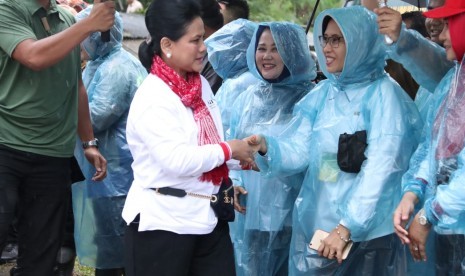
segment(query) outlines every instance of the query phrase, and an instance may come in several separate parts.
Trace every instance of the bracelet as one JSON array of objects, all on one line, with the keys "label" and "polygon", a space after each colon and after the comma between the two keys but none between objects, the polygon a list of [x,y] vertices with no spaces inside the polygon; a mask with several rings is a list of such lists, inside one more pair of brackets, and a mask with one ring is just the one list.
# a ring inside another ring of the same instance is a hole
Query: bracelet
[{"label": "bracelet", "polygon": [[346,243],[349,243],[351,241],[350,234],[349,237],[347,239],[342,236],[339,230],[339,224],[338,224],[335,229],[336,229],[337,234],[339,235],[340,239]]}]

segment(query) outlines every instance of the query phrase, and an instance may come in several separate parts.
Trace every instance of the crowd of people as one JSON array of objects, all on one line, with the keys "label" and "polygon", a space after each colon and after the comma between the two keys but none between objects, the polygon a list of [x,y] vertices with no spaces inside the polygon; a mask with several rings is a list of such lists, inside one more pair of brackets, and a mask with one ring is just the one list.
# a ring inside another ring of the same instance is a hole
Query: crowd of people
[{"label": "crowd of people", "polygon": [[[72,276],[76,255],[80,263],[95,269],[95,276],[212,275],[465,275],[465,60],[465,0],[429,0],[427,12],[404,14],[371,0],[355,6],[325,10],[317,16],[313,30],[316,60],[312,57],[304,28],[291,22],[251,22],[246,0],[153,0],[145,10],[145,23],[150,36],[140,45],[138,59],[122,48],[123,23],[113,1],[94,0],[92,6],[81,0],[4,0],[0,2],[0,218],[0,247],[6,260],[17,259],[9,276]],[[140,11],[145,8],[136,0],[127,2],[127,13]],[[318,69],[326,79],[316,82]],[[397,69],[386,69],[388,59]],[[409,86],[400,78],[416,83]]]}]

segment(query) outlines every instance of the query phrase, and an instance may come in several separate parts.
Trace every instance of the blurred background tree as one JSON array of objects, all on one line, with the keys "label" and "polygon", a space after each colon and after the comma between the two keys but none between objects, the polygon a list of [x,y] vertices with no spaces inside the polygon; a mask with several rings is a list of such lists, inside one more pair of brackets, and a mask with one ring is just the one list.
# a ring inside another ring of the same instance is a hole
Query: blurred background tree
[{"label": "blurred background tree", "polygon": [[[306,25],[317,1],[315,0],[247,0],[250,8],[250,19],[254,21],[290,21],[302,25]],[[316,14],[328,8],[340,7],[344,4],[345,0],[321,0]],[[127,5],[125,0],[115,0],[118,10],[125,10]],[[143,4],[145,8],[150,4],[151,0],[138,0]]]},{"label": "blurred background tree", "polygon": [[[250,19],[256,21],[290,21],[302,25],[306,25],[317,1],[315,0],[247,0],[250,8]],[[344,0],[321,0],[318,7],[316,15],[322,11],[329,8],[340,7],[344,4]]]}]

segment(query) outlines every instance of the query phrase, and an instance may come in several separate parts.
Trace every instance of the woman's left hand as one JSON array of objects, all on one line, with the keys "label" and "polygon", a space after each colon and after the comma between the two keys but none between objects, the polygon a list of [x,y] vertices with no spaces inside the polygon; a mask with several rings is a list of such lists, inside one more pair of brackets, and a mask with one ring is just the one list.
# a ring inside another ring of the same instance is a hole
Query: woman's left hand
[{"label": "woman's left hand", "polygon": [[347,243],[341,239],[341,236],[347,239],[350,237],[350,231],[342,225],[338,225],[339,230],[340,234],[337,233],[338,229],[333,229],[327,238],[322,241],[320,246],[318,249],[318,255],[322,256],[332,260],[332,259],[337,258],[339,264],[343,263],[342,257],[343,251]]},{"label": "woman's left hand", "polygon": [[431,228],[431,224],[423,225],[419,224],[419,214],[417,214],[412,221],[408,230],[410,241],[409,245],[409,249],[415,261],[427,261],[426,248],[426,244],[428,235]]}]

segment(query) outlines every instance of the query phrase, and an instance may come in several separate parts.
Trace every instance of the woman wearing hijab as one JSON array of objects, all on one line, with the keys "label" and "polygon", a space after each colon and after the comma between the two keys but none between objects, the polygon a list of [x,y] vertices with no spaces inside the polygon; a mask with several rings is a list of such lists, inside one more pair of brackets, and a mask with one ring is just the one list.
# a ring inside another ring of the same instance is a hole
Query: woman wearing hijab
[{"label": "woman wearing hijab", "polygon": [[[249,72],[258,80],[244,92],[240,94],[232,104],[228,135],[232,138],[242,139],[256,133],[263,133],[267,135],[279,135],[291,119],[295,104],[305,96],[314,86],[310,81],[316,77],[315,63],[311,57],[305,33],[301,27],[293,23],[277,22],[260,23],[254,32],[247,50],[247,61]],[[303,179],[303,174],[279,174],[272,177],[261,176],[257,171],[237,171],[229,173],[241,195],[236,201],[238,209],[244,215],[238,215],[232,231],[236,260],[237,275],[287,275],[288,260],[291,231],[292,209]]]},{"label": "woman wearing hijab", "polygon": [[[262,136],[253,136],[248,139],[265,155],[259,162],[260,169],[266,173],[292,172],[306,170],[305,178],[294,206],[292,237],[289,261],[289,275],[393,275],[405,273],[405,253],[399,241],[395,236],[391,219],[392,213],[400,197],[401,177],[407,169],[410,157],[416,147],[422,123],[414,103],[402,89],[384,71],[385,46],[383,36],[379,35],[374,14],[363,7],[355,6],[347,8],[326,10],[318,16],[315,23],[315,44],[319,62],[327,79],[320,82],[294,109],[295,117],[288,129],[280,137]],[[310,242],[318,229],[328,233],[328,237],[322,237],[320,246],[314,249],[310,248]],[[347,258],[343,261],[343,251],[349,243],[353,244]]]},{"label": "woman wearing hijab", "polygon": [[[394,223],[396,232],[403,242],[408,244],[411,253],[415,260],[427,260],[425,249],[426,241],[430,230],[434,226],[434,231],[438,233],[436,241],[436,273],[440,275],[451,273],[456,275],[465,273],[463,265],[465,254],[465,191],[464,187],[465,179],[464,156],[465,126],[465,73],[464,69],[465,39],[463,35],[463,28],[465,24],[465,0],[455,1],[448,0],[443,6],[424,13],[429,18],[444,18],[445,22],[444,28],[439,37],[444,44],[448,61],[456,61],[456,65],[443,78],[436,88],[433,95],[433,104],[429,110],[421,143],[412,158],[410,169],[405,175],[403,181],[403,198],[396,210],[394,217]],[[412,215],[415,206],[422,207],[412,220],[408,228],[406,226]]]}]

